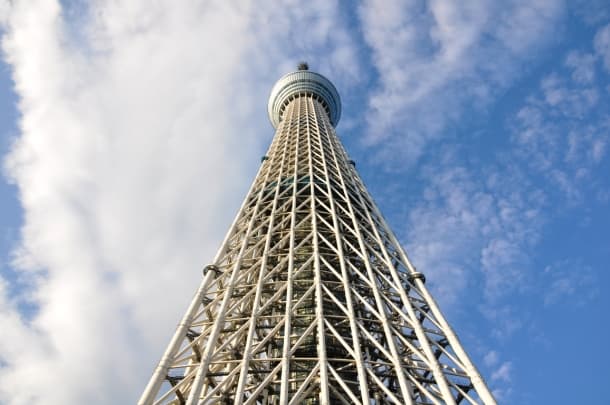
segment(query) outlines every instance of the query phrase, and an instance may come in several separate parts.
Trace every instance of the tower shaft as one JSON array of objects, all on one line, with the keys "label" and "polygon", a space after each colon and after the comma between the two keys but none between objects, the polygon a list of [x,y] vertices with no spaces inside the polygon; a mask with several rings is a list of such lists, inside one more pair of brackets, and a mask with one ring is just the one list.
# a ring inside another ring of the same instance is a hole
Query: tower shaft
[{"label": "tower shaft", "polygon": [[425,286],[423,274],[416,272],[367,191],[334,131],[341,110],[335,88],[324,78],[310,72],[296,72],[279,81],[274,90],[269,112],[278,129],[252,186],[212,265],[205,268],[202,283],[140,400],[140,404],[207,404],[216,403],[249,404],[389,404],[496,404],[492,396]]}]

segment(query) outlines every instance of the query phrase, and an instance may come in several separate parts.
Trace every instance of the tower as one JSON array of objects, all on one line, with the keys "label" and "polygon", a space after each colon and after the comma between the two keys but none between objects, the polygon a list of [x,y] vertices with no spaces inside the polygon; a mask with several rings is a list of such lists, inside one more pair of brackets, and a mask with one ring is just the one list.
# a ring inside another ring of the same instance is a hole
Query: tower
[{"label": "tower", "polygon": [[497,403],[425,286],[424,274],[416,271],[371,198],[334,131],[341,114],[340,96],[329,79],[311,71],[303,62],[297,71],[285,75],[273,86],[268,105],[269,118],[276,129],[275,136],[243,204],[213,262],[204,268],[202,282],[142,395],[139,404],[414,404],[493,404]]}]

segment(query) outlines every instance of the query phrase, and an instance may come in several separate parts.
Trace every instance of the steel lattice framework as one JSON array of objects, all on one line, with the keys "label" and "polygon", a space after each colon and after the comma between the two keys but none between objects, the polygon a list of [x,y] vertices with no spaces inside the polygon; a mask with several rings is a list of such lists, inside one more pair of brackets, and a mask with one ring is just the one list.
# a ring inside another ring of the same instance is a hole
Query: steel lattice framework
[{"label": "steel lattice framework", "polygon": [[496,404],[495,400],[425,286],[424,276],[416,271],[371,198],[334,131],[341,112],[339,97],[333,85],[325,78],[304,68],[283,77],[274,87],[269,104],[269,116],[278,130],[253,184],[213,263],[205,268],[202,283],[141,398],[139,404],[388,404]]}]

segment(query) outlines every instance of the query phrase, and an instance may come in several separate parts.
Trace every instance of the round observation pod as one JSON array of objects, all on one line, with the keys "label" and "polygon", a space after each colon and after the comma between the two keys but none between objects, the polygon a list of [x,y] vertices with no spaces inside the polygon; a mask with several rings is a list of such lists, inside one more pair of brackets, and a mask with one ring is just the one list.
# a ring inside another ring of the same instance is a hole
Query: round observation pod
[{"label": "round observation pod", "polygon": [[269,98],[268,107],[268,116],[275,129],[282,119],[283,114],[287,105],[294,99],[302,95],[309,95],[318,99],[325,109],[329,117],[331,123],[335,128],[339,121],[341,113],[341,103],[339,95],[333,84],[325,77],[317,73],[307,70],[308,66],[305,62],[301,62],[298,67],[299,70],[287,74],[278,80],[273,87]]}]

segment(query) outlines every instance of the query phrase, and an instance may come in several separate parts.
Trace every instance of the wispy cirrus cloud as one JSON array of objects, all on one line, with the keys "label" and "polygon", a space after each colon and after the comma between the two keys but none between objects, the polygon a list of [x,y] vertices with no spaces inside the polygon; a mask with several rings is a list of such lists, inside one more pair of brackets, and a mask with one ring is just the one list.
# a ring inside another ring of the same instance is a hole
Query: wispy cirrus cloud
[{"label": "wispy cirrus cloud", "polygon": [[379,157],[387,167],[413,165],[421,155],[428,143],[442,136],[449,123],[456,124],[466,111],[480,110],[499,94],[521,72],[524,61],[533,50],[551,40],[557,23],[564,11],[562,1],[535,1],[526,3],[515,1],[492,3],[483,0],[459,5],[441,1],[371,1],[364,1],[359,10],[365,40],[371,49],[373,64],[378,73],[378,83],[369,100],[368,131],[367,143],[378,147]]},{"label": "wispy cirrus cloud", "polygon": [[544,295],[544,305],[549,306],[558,304],[575,308],[582,307],[596,297],[599,293],[599,289],[597,285],[595,273],[591,267],[578,261],[570,260],[565,260],[548,265],[544,270],[548,277],[549,282]]},{"label": "wispy cirrus cloud", "polygon": [[[507,122],[510,143],[495,151],[496,157],[490,165],[481,164],[480,158],[467,155],[459,145],[444,146],[418,166],[419,179],[422,183],[421,197],[410,209],[404,232],[408,249],[417,265],[432,275],[431,279],[452,281],[436,284],[437,294],[447,306],[464,296],[464,291],[471,291],[480,285],[484,288],[483,298],[502,307],[504,297],[516,292],[537,278],[545,277],[541,269],[531,269],[530,258],[545,225],[557,211],[582,202],[585,194],[598,195],[602,200],[605,195],[597,169],[607,160],[610,117],[607,113],[608,97],[603,88],[607,78],[600,70],[604,52],[592,51],[593,45],[588,49],[568,51],[557,69],[545,74],[534,91],[525,96],[524,103]],[[594,43],[598,44],[606,28],[598,30]],[[493,314],[494,322],[500,322]]]},{"label": "wispy cirrus cloud", "polygon": [[507,386],[512,383],[512,370],[513,366],[512,362],[508,361],[500,362],[500,354],[494,350],[490,350],[483,358],[483,364],[487,367],[492,369],[490,378],[491,382],[495,384],[499,383],[504,385],[503,388],[495,388],[493,391],[495,397],[499,400],[507,400],[511,393],[511,389]]},{"label": "wispy cirrus cloud", "polygon": [[562,66],[546,75],[540,82],[539,89],[531,94],[522,108],[518,110],[512,122],[512,139],[516,154],[522,159],[536,175],[542,175],[547,183],[552,186],[547,189],[549,193],[555,193],[557,189],[571,203],[577,203],[583,199],[583,193],[593,190],[601,179],[595,178],[595,169],[601,165],[607,156],[608,142],[610,142],[610,116],[607,112],[608,102],[608,93],[604,87],[608,80],[607,74],[603,72],[604,55],[599,43],[607,27],[602,27],[596,34],[594,44],[596,49],[595,53],[577,50],[567,53]]},{"label": "wispy cirrus cloud", "polygon": [[421,201],[412,208],[405,228],[407,247],[415,263],[428,273],[437,297],[448,309],[459,299],[464,299],[464,291],[470,291],[470,298],[475,301],[482,299],[494,302],[518,290],[527,275],[528,252],[536,243],[545,221],[544,209],[546,202],[544,194],[533,191],[524,173],[515,168],[507,172],[497,167],[487,168],[484,177],[454,157],[443,162],[443,168],[433,164],[423,168],[422,176],[429,181],[423,192]]},{"label": "wispy cirrus cloud", "polygon": [[603,61],[604,66],[607,71],[610,72],[610,24],[608,24],[598,30],[595,36],[594,41],[595,50],[597,54]]},{"label": "wispy cirrus cloud", "polygon": [[[463,142],[435,141],[436,150],[427,152],[403,187],[419,197],[410,200],[402,231],[409,252],[416,266],[429,275],[428,282],[444,309],[467,330],[469,322],[457,302],[473,304],[489,321],[489,335],[501,346],[522,333],[535,334],[533,315],[518,302],[521,298],[531,305],[551,307],[567,301],[584,305],[596,297],[587,294],[595,278],[593,271],[584,271],[582,281],[572,278],[551,262],[540,265],[540,256],[536,251],[540,239],[548,232],[546,225],[567,210],[576,209],[592,199],[607,200],[607,182],[601,173],[608,163],[607,154],[609,130],[607,76],[604,63],[604,39],[605,27],[601,27],[590,45],[566,51],[522,98],[522,105],[506,118],[505,126],[497,130],[500,134],[466,135]],[[500,361],[498,352],[487,364],[489,381],[497,396],[504,400],[514,399],[512,369],[517,366],[515,361]],[[481,149],[485,156],[476,155],[477,149],[470,146],[484,136],[492,136],[498,147]],[[387,152],[402,159],[412,158],[391,142]],[[402,128],[392,126],[387,137],[411,131],[409,122]],[[402,118],[412,113],[408,104],[402,104],[394,115]],[[451,94],[454,77],[443,84],[446,94]],[[588,267],[576,259],[579,271]],[[566,251],[566,257],[578,254]],[[511,66],[518,66],[518,57]],[[414,180],[422,186],[413,186]],[[468,100],[477,99],[469,94]]]}]

